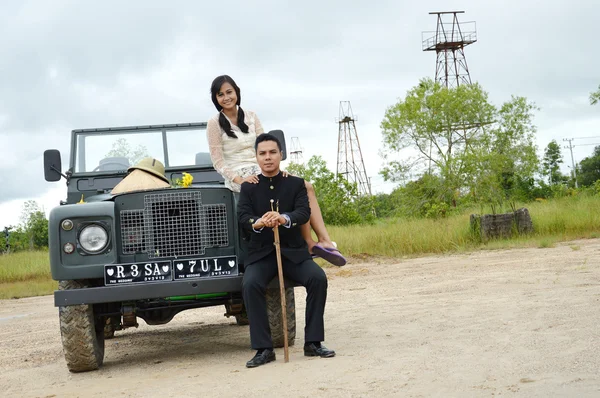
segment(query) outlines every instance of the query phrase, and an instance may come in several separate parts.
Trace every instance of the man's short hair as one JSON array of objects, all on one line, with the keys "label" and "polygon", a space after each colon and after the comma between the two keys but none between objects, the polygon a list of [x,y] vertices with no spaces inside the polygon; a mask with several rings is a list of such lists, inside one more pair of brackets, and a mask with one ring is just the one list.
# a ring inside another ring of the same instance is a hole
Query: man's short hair
[{"label": "man's short hair", "polygon": [[262,133],[264,134],[261,134],[256,138],[254,148],[255,146],[255,151],[257,151],[258,144],[262,142],[269,141],[273,141],[277,144],[279,151],[282,151],[282,147],[281,143],[278,139],[278,138],[272,135],[267,133]]}]

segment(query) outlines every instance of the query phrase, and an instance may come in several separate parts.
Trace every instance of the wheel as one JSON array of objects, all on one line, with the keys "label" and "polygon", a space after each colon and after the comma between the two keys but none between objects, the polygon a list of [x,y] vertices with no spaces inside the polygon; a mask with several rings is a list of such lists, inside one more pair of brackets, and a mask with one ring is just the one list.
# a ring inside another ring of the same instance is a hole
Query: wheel
[{"label": "wheel", "polygon": [[[68,369],[72,372],[84,372],[99,369],[103,362],[104,354],[104,334],[105,322],[96,322],[92,305],[59,306],[59,313],[60,327],[63,349]],[[80,281],[59,281],[59,290],[75,289],[86,287],[85,283]]]},{"label": "wheel", "polygon": [[[276,348],[284,347],[283,320],[281,306],[280,290],[278,289],[267,289],[266,296],[268,315],[273,345]],[[288,345],[290,346],[294,345],[296,333],[295,301],[294,288],[286,288],[285,293],[288,336]]]}]

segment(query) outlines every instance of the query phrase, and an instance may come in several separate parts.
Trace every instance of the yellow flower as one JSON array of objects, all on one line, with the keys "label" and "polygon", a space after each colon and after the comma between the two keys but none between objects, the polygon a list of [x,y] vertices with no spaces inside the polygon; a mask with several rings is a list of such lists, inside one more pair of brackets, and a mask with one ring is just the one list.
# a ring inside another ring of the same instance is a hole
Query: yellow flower
[{"label": "yellow flower", "polygon": [[193,176],[186,172],[184,172],[182,173],[181,186],[185,187],[189,187],[191,184],[193,180]]},{"label": "yellow flower", "polygon": [[177,178],[172,180],[171,186],[174,187],[188,187],[192,184],[193,178],[193,176],[186,172],[182,172],[182,178]]}]

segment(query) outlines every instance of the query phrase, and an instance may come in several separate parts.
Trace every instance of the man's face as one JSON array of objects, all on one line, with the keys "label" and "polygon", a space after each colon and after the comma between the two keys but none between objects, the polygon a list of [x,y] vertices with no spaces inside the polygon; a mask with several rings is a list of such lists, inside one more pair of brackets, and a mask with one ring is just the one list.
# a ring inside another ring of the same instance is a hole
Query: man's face
[{"label": "man's face", "polygon": [[258,144],[257,149],[256,155],[259,166],[265,175],[274,175],[278,173],[281,160],[282,154],[278,147],[276,142],[272,141],[263,141]]}]

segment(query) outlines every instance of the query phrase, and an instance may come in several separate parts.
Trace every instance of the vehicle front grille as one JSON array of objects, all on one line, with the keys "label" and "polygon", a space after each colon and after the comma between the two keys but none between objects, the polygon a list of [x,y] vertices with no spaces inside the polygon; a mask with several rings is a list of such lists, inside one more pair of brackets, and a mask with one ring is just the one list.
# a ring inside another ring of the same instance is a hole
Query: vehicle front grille
[{"label": "vehicle front grille", "polygon": [[150,194],[144,195],[144,210],[122,210],[120,214],[122,242],[122,250],[124,254],[146,253],[151,258],[204,255],[206,248],[228,246],[227,210],[225,204],[202,204],[201,192],[197,191],[186,192],[179,189],[175,192]]},{"label": "vehicle front grille", "polygon": [[144,252],[144,225],[143,210],[124,210],[120,212],[120,220],[122,240],[122,252],[125,254],[134,254],[140,252]]}]

